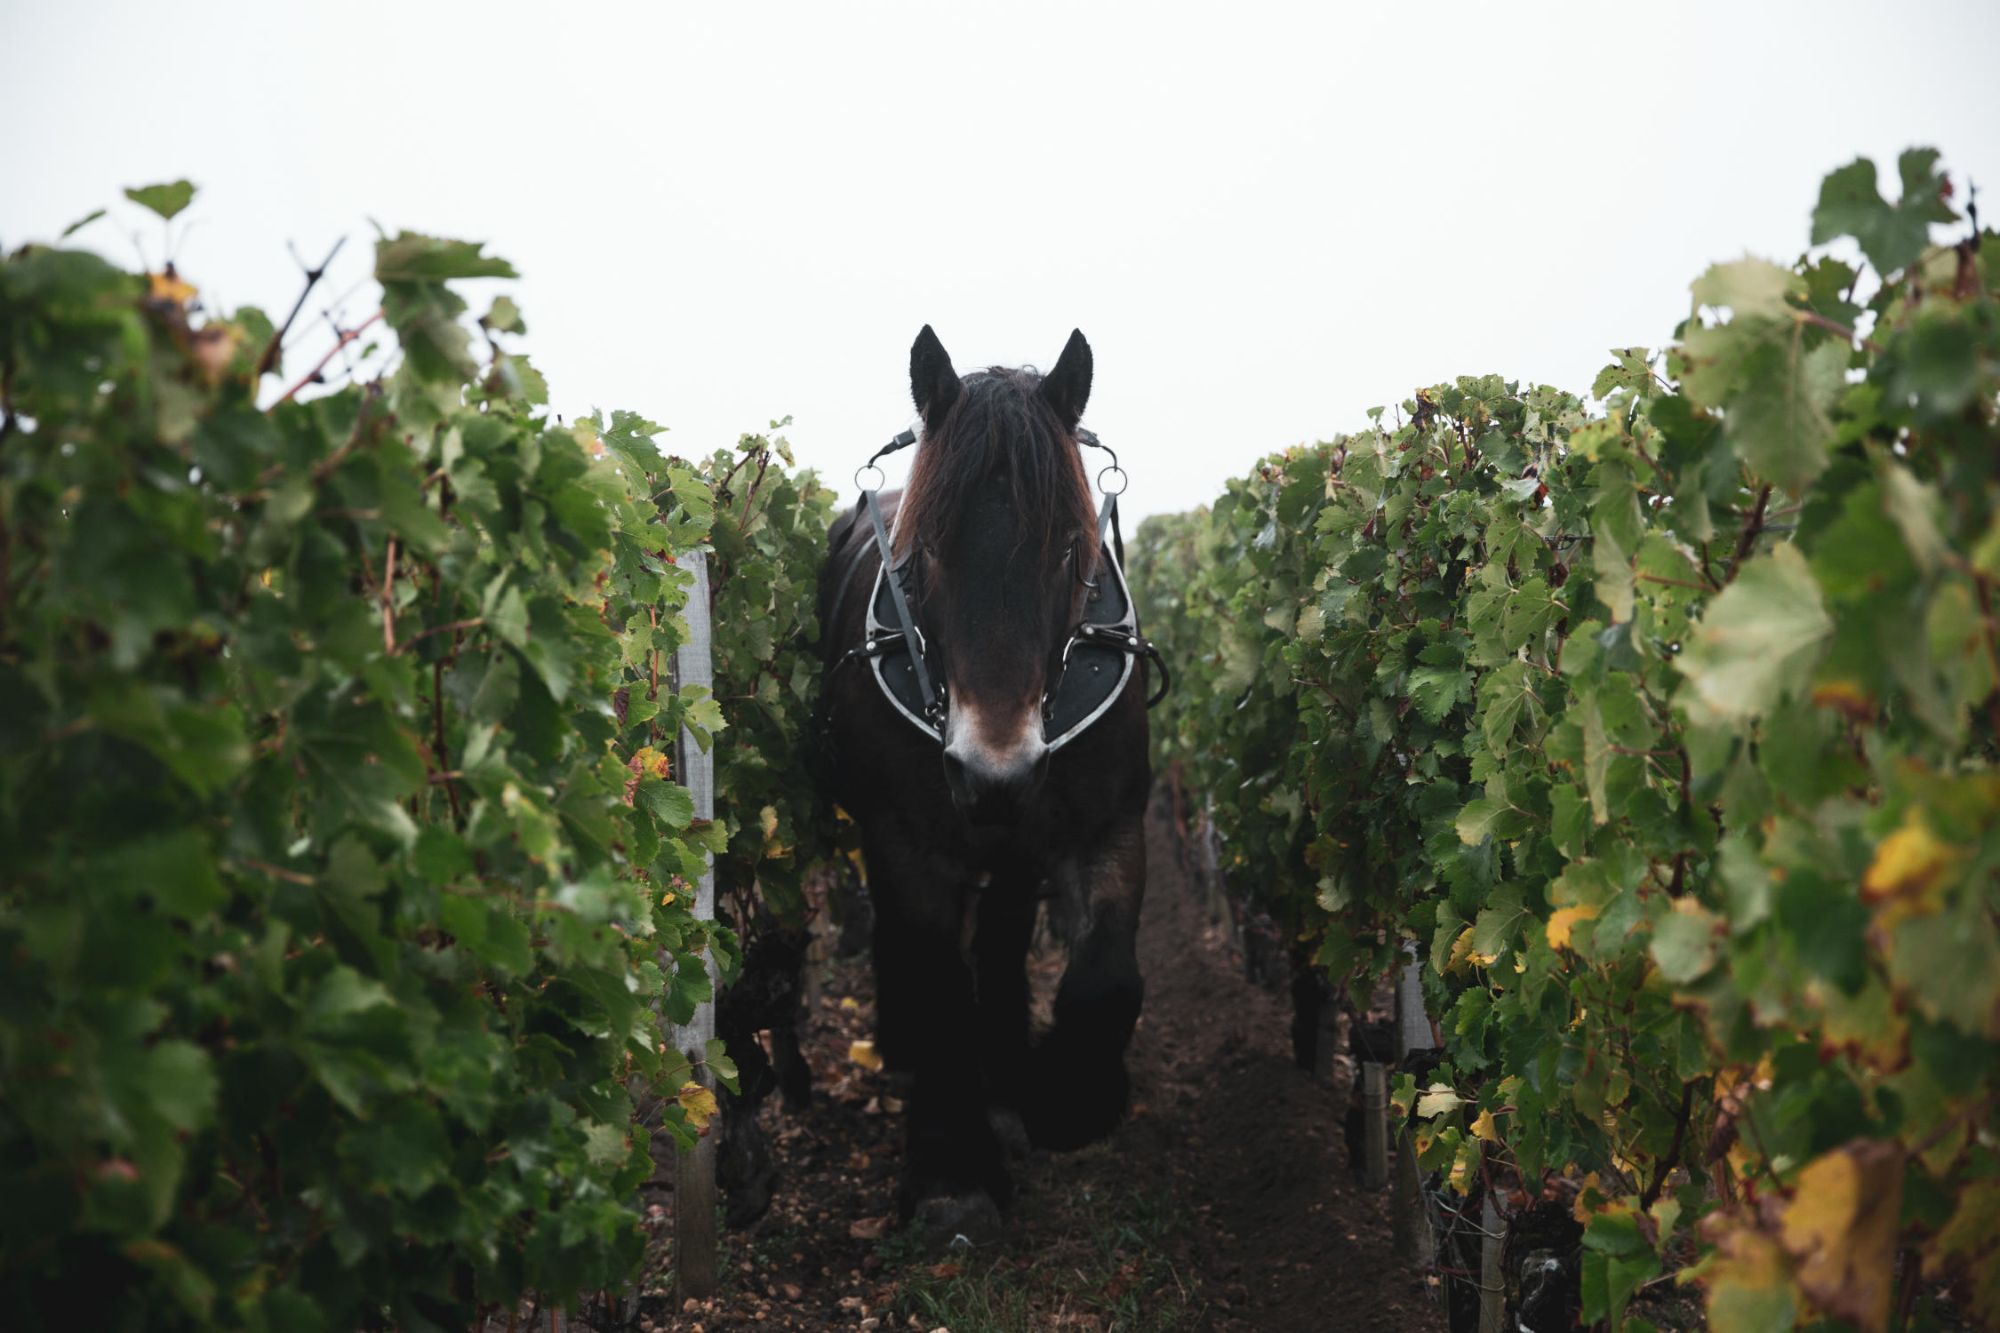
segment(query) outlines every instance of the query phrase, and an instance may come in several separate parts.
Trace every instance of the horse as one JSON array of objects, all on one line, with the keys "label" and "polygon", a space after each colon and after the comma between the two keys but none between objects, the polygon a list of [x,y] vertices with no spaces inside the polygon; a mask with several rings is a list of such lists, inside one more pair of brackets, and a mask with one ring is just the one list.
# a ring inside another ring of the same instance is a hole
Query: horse
[{"label": "horse", "polygon": [[[882,540],[862,501],[832,525],[819,595],[830,796],[856,822],[872,906],[878,1049],[891,1071],[907,1079],[905,1155],[899,1190],[900,1215],[945,1236],[992,1237],[1013,1194],[1009,1157],[1023,1145],[1071,1149],[1107,1136],[1123,1117],[1130,1090],[1123,1057],[1144,1000],[1135,940],[1145,881],[1143,819],[1150,788],[1145,670],[1137,665],[1081,731],[1051,735],[1053,693],[1067,666],[1089,603],[1115,578],[1079,449],[1079,425],[1092,385],[1093,353],[1077,330],[1048,374],[997,366],[960,377],[928,324],[911,346],[910,378],[922,436],[905,488],[879,496],[893,577],[901,577],[921,654],[938,682],[928,719],[901,710],[871,675],[871,660],[911,636],[868,633],[871,589],[881,594]],[[1067,954],[1048,1031],[1031,1033],[1026,962],[1042,901]]]}]

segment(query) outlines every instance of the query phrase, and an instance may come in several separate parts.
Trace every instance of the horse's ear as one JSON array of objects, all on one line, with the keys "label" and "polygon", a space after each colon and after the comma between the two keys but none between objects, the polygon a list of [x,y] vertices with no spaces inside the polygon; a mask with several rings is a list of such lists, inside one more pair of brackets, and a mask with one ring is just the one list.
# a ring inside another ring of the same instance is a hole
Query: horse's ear
[{"label": "horse's ear", "polygon": [[1055,366],[1042,381],[1040,392],[1056,411],[1066,430],[1074,430],[1085,409],[1091,388],[1093,369],[1093,359],[1090,347],[1080,330],[1073,331]]},{"label": "horse's ear", "polygon": [[926,426],[933,426],[944,417],[961,390],[961,383],[942,344],[930,326],[925,324],[912,345],[910,367],[912,392],[915,405]]}]

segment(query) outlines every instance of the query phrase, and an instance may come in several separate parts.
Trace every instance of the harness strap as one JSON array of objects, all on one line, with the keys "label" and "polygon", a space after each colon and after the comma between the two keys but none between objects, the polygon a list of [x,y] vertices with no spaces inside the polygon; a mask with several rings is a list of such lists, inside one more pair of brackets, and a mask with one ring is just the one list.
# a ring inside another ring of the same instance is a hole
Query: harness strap
[{"label": "harness strap", "polygon": [[876,492],[871,489],[862,491],[867,511],[880,554],[882,574],[890,589],[898,626],[911,660],[926,714],[934,717],[941,711],[902,584],[894,569],[891,543],[876,500]]},{"label": "harness strap", "polygon": [[[877,493],[884,482],[876,461],[915,442],[915,432],[905,430],[873,455],[855,475],[880,559],[879,578],[889,584],[889,616],[883,617],[875,592],[871,592],[863,642],[838,656],[831,669],[856,661],[873,662],[877,683],[903,716],[934,738],[941,738],[946,704],[930,674],[923,643],[893,558],[893,541],[878,506]],[[1091,711],[1050,744],[1057,749],[1101,716],[1139,663],[1158,669],[1158,687],[1145,702],[1149,709],[1161,702],[1171,688],[1171,676],[1156,646],[1140,634],[1136,612],[1122,574],[1123,549],[1117,502],[1128,481],[1115,453],[1088,430],[1077,431],[1078,443],[1108,453],[1112,462],[1097,477],[1103,500],[1097,516],[1097,548],[1106,553],[1124,610],[1118,624],[1080,623],[1070,636],[1043,700],[1044,725],[1052,721],[1075,649],[1082,645],[1123,655],[1128,663],[1118,671],[1110,694],[1100,696]],[[883,655],[900,644],[909,656],[921,718],[883,674]],[[835,597],[835,618],[861,563],[859,549]],[[870,470],[877,475],[872,485],[863,480]]]},{"label": "harness strap", "polygon": [[1146,707],[1150,710],[1164,700],[1171,688],[1171,677],[1163,657],[1155,644],[1135,631],[1127,633],[1115,627],[1087,624],[1078,628],[1074,637],[1076,641],[1117,650],[1137,658],[1144,658],[1158,668],[1161,678],[1160,687],[1146,700]]},{"label": "harness strap", "polygon": [[906,429],[897,435],[887,444],[876,451],[863,466],[863,470],[874,465],[885,455],[898,451],[915,443],[916,437],[914,430]]}]

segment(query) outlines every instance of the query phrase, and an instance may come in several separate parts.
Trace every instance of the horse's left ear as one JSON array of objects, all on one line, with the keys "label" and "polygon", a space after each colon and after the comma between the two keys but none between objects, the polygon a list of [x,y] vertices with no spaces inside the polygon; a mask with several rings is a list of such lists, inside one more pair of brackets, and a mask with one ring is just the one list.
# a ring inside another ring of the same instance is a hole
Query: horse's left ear
[{"label": "horse's left ear", "polygon": [[1066,430],[1074,430],[1084,412],[1090,392],[1093,372],[1093,359],[1090,347],[1080,330],[1074,330],[1055,366],[1042,381],[1040,392],[1056,411]]},{"label": "horse's left ear", "polygon": [[912,347],[910,367],[913,400],[928,429],[936,426],[959,395],[962,385],[945,349],[929,324],[922,327]]}]

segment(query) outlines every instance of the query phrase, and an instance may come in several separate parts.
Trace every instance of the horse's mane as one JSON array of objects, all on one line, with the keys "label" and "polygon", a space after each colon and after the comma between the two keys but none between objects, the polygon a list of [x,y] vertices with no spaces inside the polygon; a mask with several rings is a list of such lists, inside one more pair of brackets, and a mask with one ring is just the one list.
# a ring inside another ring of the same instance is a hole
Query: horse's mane
[{"label": "horse's mane", "polygon": [[962,377],[962,388],[942,420],[927,428],[901,502],[896,546],[899,559],[915,544],[940,551],[951,528],[962,519],[978,487],[995,474],[1006,476],[1010,499],[1045,561],[1055,550],[1094,530],[1095,520],[1089,486],[1076,442],[1038,389],[1043,377],[1032,368],[991,367]]}]

